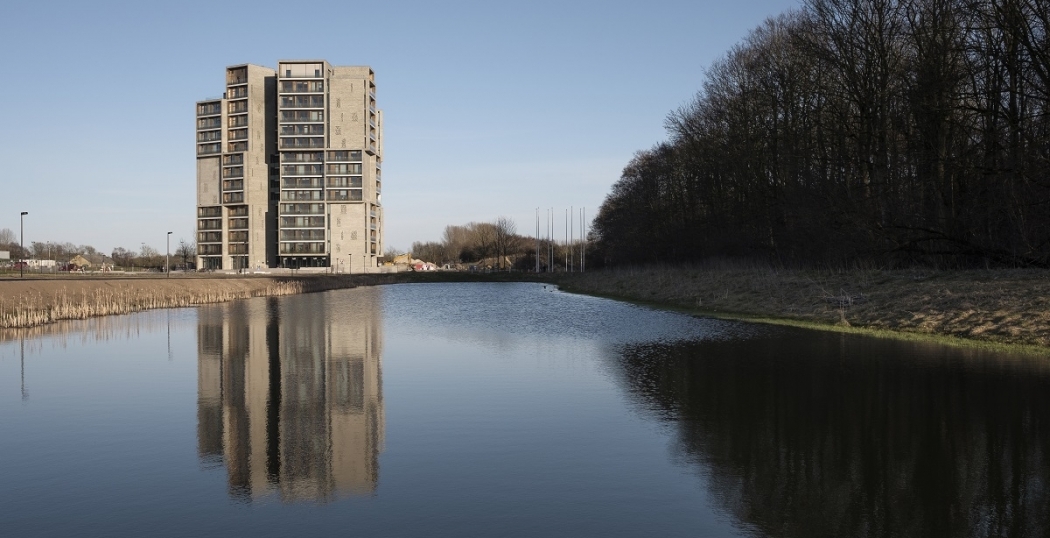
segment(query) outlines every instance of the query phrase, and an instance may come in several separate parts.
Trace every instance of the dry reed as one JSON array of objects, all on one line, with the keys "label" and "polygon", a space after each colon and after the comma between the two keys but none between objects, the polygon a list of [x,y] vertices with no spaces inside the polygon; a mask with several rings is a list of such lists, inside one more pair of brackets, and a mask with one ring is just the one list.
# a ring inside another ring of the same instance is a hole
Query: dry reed
[{"label": "dry reed", "polygon": [[131,313],[150,309],[183,307],[263,296],[280,296],[333,289],[351,287],[350,280],[336,277],[306,277],[289,279],[254,278],[250,279],[210,280],[197,279],[174,284],[162,281],[149,281],[89,286],[84,289],[69,289],[60,282],[51,282],[47,291],[31,290],[14,298],[0,296],[0,328],[26,328],[48,324],[62,320],[85,319],[98,316]]}]

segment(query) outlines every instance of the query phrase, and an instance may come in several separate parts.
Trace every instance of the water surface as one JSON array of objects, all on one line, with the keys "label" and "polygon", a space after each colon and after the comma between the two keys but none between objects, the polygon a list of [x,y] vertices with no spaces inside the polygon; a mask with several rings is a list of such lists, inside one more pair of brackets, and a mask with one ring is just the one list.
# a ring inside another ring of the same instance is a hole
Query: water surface
[{"label": "water surface", "polygon": [[1048,532],[1050,370],[1044,360],[924,344],[703,319],[559,292],[539,284],[429,284],[346,290],[71,322],[32,332],[0,334],[0,528],[10,536],[362,535],[375,536],[1045,536]]}]

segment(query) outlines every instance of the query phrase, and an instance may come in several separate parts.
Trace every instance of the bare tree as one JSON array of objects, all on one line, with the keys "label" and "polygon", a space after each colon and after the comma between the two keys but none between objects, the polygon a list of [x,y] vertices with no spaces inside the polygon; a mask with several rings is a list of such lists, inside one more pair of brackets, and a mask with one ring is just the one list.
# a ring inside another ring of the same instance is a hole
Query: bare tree
[{"label": "bare tree", "polygon": [[508,252],[512,250],[512,244],[516,237],[516,225],[513,220],[500,215],[492,225],[493,231],[493,241],[497,257],[499,258],[498,265],[500,269],[505,269],[505,262],[507,258]]},{"label": "bare tree", "polygon": [[189,268],[192,259],[195,265],[196,249],[196,245],[192,241],[188,242],[180,238],[178,245],[175,252],[176,257],[182,258],[182,264],[184,268]]}]

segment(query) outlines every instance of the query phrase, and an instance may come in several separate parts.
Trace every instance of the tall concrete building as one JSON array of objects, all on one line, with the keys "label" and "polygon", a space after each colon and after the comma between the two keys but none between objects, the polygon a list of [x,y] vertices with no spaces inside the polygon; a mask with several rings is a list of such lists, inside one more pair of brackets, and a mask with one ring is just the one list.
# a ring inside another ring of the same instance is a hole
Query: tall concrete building
[{"label": "tall concrete building", "polygon": [[326,267],[338,272],[365,272],[376,267],[383,250],[383,223],[381,199],[382,113],[376,107],[375,73],[366,66],[333,66],[322,60],[279,61],[277,70],[253,65],[230,66],[226,70],[226,90],[222,98],[197,102],[197,218],[199,267],[209,269],[236,269],[274,267]]}]

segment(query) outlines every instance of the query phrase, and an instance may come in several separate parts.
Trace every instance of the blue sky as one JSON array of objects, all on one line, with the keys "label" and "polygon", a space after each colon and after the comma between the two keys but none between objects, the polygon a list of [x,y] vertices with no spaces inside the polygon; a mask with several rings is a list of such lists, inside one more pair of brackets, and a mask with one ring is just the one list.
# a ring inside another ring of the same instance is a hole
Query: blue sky
[{"label": "blue sky", "polygon": [[226,65],[250,63],[274,67],[279,59],[321,58],[337,65],[371,65],[376,72],[378,105],[384,112],[383,196],[387,245],[406,250],[414,240],[439,240],[445,225],[511,217],[521,233],[533,234],[535,208],[555,207],[562,223],[566,207],[586,207],[589,220],[633,154],[664,139],[663,120],[669,112],[687,102],[701,86],[705,69],[766,18],[798,6],[796,0],[598,2],[568,1],[490,2],[19,2],[6,6],[0,21],[0,55],[6,70],[0,83],[0,155],[5,163],[0,182],[0,227],[18,231],[18,212],[26,210],[26,240],[88,243],[107,253],[117,246],[136,250],[144,243],[163,250],[166,231],[173,231],[173,242],[193,237],[195,202],[194,102],[222,94]]}]

